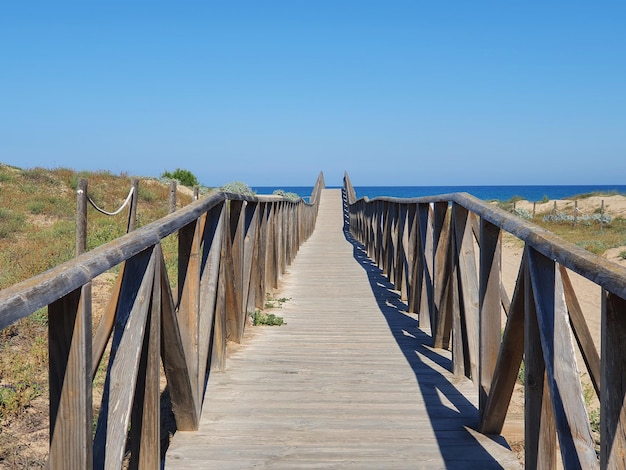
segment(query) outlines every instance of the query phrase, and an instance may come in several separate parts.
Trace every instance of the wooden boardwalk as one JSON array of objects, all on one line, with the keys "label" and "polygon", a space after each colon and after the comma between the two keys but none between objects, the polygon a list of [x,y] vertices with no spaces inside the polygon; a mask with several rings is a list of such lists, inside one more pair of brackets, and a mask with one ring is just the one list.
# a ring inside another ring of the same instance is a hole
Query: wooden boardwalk
[{"label": "wooden boardwalk", "polygon": [[323,191],[316,231],[303,246],[281,283],[280,296],[290,298],[279,312],[286,322],[284,326],[248,328],[244,344],[230,354],[225,372],[210,374],[199,432],[176,432],[167,454],[166,468],[176,469],[319,468],[355,468],[360,469],[519,468],[519,463],[502,438],[488,438],[473,430],[477,425],[477,389],[467,378],[452,376],[450,354],[428,347],[429,333],[418,329],[416,318],[403,312],[406,308],[387,281],[356,244],[344,235],[340,190],[331,189]]}]

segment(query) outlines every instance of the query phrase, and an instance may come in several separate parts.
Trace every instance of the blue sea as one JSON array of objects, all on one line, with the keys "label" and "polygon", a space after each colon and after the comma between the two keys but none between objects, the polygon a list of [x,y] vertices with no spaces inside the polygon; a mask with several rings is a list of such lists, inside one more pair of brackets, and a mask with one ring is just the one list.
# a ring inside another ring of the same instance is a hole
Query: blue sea
[{"label": "blue sea", "polygon": [[[356,186],[355,190],[358,198],[366,196],[370,199],[383,196],[402,198],[409,198],[461,192],[467,192],[480,199],[488,201],[493,200],[506,201],[518,196],[529,201],[540,201],[545,198],[552,199],[564,199],[591,192],[618,193],[626,195],[626,185],[527,185],[525,186]],[[277,189],[281,189],[287,192],[293,192],[304,198],[308,198],[312,192],[313,186],[299,187],[252,187],[259,194],[270,194]]]}]

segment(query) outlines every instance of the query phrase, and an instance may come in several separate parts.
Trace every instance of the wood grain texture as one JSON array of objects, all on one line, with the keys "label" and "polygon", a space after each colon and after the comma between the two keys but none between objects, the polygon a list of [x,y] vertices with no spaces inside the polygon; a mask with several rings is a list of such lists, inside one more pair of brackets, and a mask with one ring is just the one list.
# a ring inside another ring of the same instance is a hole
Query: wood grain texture
[{"label": "wood grain texture", "polygon": [[567,270],[564,266],[559,265],[569,317],[573,332],[590,376],[593,385],[597,395],[600,396],[601,383],[600,368],[600,358],[578,300]]},{"label": "wood grain texture", "polygon": [[499,227],[481,219],[479,225],[480,252],[479,257],[479,372],[479,391],[481,418],[482,420],[490,390],[501,342],[501,298],[500,294],[501,280],[501,233]]},{"label": "wood grain texture", "polygon": [[530,274],[545,365],[550,395],[563,463],[566,468],[575,468],[590,469],[599,467],[584,401],[579,369],[578,369],[560,272],[553,261],[531,248],[528,254],[528,270]]},{"label": "wood grain texture", "polygon": [[526,265],[525,257],[522,258],[508,317],[503,336],[485,409],[482,415],[481,426],[481,432],[499,434],[502,430],[524,353],[525,321],[525,287]]},{"label": "wood grain texture", "polygon": [[[524,306],[525,310],[524,325],[524,355],[525,359],[524,378],[525,387],[524,392],[525,405],[524,409],[525,451],[525,468],[529,469],[550,470],[554,468],[556,463],[556,432],[550,404],[549,389],[546,385],[545,363],[542,348],[533,289],[527,263],[523,265],[524,277]],[[524,255],[527,261],[529,249],[527,248]]]},{"label": "wood grain texture", "polygon": [[458,281],[461,321],[461,329],[455,332],[454,341],[462,340],[464,349],[465,369],[465,375],[469,377],[477,384],[479,383],[478,363],[479,349],[479,316],[478,275],[470,214],[466,209],[453,203],[452,214],[454,225],[456,254],[458,263],[456,274]]},{"label": "wood grain texture", "polygon": [[154,254],[154,250],[147,250],[127,261],[125,281],[122,287],[120,302],[121,308],[117,315],[108,369],[94,443],[94,468],[110,470],[121,468],[126,445],[126,440],[137,379],[137,373],[144,342],[144,335],[154,280],[154,274],[157,258]]},{"label": "wood grain texture", "polygon": [[429,335],[418,328],[416,316],[405,313],[406,306],[376,266],[366,257],[362,245],[346,239],[342,231],[341,194],[339,190],[323,191],[316,231],[302,247],[281,282],[280,295],[292,299],[278,312],[287,322],[282,326],[248,328],[245,343],[230,355],[224,373],[210,375],[199,431],[195,433],[176,432],[167,454],[166,468],[186,469],[191,468],[356,468],[360,469],[401,468],[519,468],[519,463],[500,438],[488,438],[473,430],[478,424],[477,393],[470,380],[450,374],[450,353],[432,350]]},{"label": "wood grain texture", "polygon": [[602,310],[602,355],[603,361],[602,370],[601,415],[601,458],[602,468],[609,469],[622,469],[626,460],[626,319],[626,300],[613,294],[603,293]]},{"label": "wood grain texture", "polygon": [[162,334],[161,342],[162,348],[161,355],[165,374],[167,378],[177,429],[187,431],[196,430],[199,422],[199,412],[200,406],[198,398],[198,391],[189,374],[189,370],[176,316],[176,312],[169,281],[163,258],[161,256],[160,283],[161,300]]},{"label": "wood grain texture", "polygon": [[49,345],[50,431],[50,451],[48,466],[51,470],[62,469],[78,469],[91,468],[92,458],[92,395],[91,372],[91,286],[89,283],[80,290],[75,291],[50,305],[48,311]]}]

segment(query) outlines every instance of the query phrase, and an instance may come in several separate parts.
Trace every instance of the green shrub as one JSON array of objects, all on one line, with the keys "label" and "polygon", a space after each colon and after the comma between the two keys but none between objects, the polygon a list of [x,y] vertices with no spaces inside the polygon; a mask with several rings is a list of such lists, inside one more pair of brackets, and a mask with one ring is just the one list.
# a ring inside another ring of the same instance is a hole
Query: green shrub
[{"label": "green shrub", "polygon": [[254,196],[256,193],[246,184],[242,182],[236,181],[235,182],[231,182],[224,185],[219,188],[219,191],[230,193],[250,196]]},{"label": "green shrub", "polygon": [[297,193],[291,192],[287,192],[281,189],[273,190],[273,194],[284,198],[291,201],[297,201],[301,199],[301,198]]},{"label": "green shrub", "polygon": [[195,186],[199,184],[197,179],[195,175],[191,171],[179,168],[172,172],[166,171],[162,173],[161,178],[178,181],[181,184],[185,186],[191,187]]},{"label": "green shrub", "polygon": [[138,190],[138,199],[139,201],[148,202],[153,202],[158,200],[159,198],[158,194],[154,191],[144,187],[144,186],[140,184]]}]

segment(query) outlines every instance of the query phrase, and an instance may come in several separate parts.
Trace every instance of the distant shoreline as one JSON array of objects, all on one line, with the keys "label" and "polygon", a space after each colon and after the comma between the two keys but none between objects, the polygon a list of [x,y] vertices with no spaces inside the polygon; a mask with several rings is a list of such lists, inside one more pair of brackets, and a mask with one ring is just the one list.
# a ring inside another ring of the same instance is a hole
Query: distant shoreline
[{"label": "distant shoreline", "polygon": [[[553,200],[569,199],[574,196],[597,192],[626,195],[626,185],[520,185],[480,186],[455,185],[451,186],[354,186],[358,198],[366,196],[371,199],[382,196],[402,198],[407,198],[428,196],[458,192],[467,192],[480,199],[488,201],[507,201],[517,197],[533,202],[543,201],[544,199]],[[270,194],[276,189],[281,189],[298,194],[304,197],[311,195],[312,186],[258,186],[251,188],[259,194]]]}]

